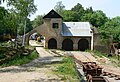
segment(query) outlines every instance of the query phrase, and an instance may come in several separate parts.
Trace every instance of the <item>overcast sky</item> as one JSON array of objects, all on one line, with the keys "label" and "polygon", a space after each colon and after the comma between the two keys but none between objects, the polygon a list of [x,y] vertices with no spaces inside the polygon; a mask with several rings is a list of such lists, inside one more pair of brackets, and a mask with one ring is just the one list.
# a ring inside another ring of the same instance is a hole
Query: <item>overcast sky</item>
[{"label": "overcast sky", "polygon": [[41,15],[46,14],[52,9],[54,9],[54,7],[58,1],[62,1],[63,5],[65,5],[65,9],[67,10],[72,8],[73,7],[78,3],[83,4],[81,5],[85,8],[89,8],[88,7],[92,6],[93,10],[102,10],[107,16],[108,17],[112,18],[113,17],[120,16],[120,0],[35,0],[35,5],[37,5],[37,9],[38,9],[35,14],[30,17],[31,21],[32,20],[38,15]]}]

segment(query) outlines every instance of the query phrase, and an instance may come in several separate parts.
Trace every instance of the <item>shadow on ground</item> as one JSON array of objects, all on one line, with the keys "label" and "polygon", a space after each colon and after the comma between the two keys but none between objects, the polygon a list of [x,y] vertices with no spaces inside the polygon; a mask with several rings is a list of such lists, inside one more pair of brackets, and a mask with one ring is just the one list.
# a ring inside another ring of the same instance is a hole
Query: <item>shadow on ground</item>
[{"label": "shadow on ground", "polygon": [[0,73],[7,72],[13,73],[26,72],[30,72],[35,71],[36,68],[50,68],[51,67],[51,63],[52,64],[62,63],[62,59],[64,58],[60,57],[55,57],[47,56],[49,57],[40,58],[36,59],[31,62],[27,64],[25,64],[21,66],[12,66],[8,67],[0,68]]}]

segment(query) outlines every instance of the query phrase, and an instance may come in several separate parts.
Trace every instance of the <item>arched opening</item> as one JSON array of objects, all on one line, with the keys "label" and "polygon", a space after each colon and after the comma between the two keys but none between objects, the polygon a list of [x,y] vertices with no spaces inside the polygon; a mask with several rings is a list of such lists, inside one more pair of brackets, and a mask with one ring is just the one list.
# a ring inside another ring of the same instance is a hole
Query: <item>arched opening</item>
[{"label": "arched opening", "polygon": [[29,38],[29,44],[32,46],[39,46],[43,47],[45,44],[45,37],[42,35],[36,32],[32,34],[31,34]]},{"label": "arched opening", "polygon": [[62,49],[68,51],[72,51],[73,49],[73,41],[70,39],[65,39],[62,43]]},{"label": "arched opening", "polygon": [[48,42],[48,48],[51,49],[57,49],[57,41],[53,38],[51,38]]},{"label": "arched opening", "polygon": [[80,39],[78,43],[78,50],[83,51],[87,50],[88,48],[89,50],[89,44],[88,40],[84,39]]}]

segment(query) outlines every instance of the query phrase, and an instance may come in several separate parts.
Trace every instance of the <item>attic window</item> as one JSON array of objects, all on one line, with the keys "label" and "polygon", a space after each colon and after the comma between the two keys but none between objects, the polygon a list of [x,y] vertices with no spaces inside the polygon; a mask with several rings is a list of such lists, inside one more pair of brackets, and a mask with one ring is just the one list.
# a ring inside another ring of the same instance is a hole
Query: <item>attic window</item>
[{"label": "attic window", "polygon": [[59,27],[58,23],[53,23],[53,28],[58,28]]}]

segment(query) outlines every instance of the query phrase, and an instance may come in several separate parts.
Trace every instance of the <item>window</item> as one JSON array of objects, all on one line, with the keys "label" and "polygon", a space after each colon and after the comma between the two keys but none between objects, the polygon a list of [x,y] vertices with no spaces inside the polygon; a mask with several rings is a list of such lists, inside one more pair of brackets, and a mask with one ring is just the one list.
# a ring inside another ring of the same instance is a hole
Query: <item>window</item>
[{"label": "window", "polygon": [[58,28],[59,27],[58,23],[53,23],[53,28]]}]

